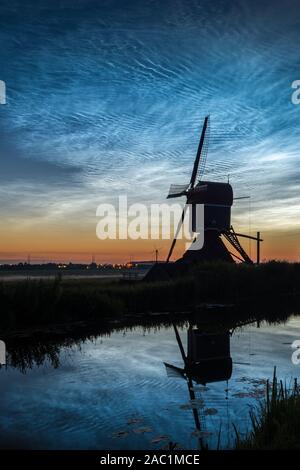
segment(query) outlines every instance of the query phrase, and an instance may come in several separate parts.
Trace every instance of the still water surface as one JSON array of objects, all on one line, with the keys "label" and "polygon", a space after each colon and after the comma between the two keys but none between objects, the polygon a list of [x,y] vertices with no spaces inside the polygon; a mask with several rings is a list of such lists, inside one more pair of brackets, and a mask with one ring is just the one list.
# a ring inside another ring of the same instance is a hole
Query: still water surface
[{"label": "still water surface", "polygon": [[[232,359],[232,377],[227,381],[224,372],[216,368],[210,380],[221,380],[203,384],[207,378],[202,377],[202,384],[192,379],[192,390],[188,386],[187,375],[171,367],[166,367],[165,363],[184,369],[183,359],[172,327],[144,331],[141,327],[131,331],[113,333],[109,336],[100,336],[94,341],[88,340],[70,348],[62,348],[59,353],[59,365],[56,369],[49,360],[24,372],[10,365],[0,370],[1,399],[0,404],[0,448],[63,449],[162,449],[171,442],[184,449],[198,449],[200,436],[212,448],[216,448],[220,434],[220,447],[228,448],[234,444],[233,422],[241,434],[250,429],[249,412],[252,406],[257,406],[260,399],[264,396],[265,380],[272,377],[274,365],[277,365],[277,375],[288,382],[299,375],[300,366],[294,365],[291,360],[293,340],[300,339],[300,318],[292,318],[285,324],[273,325],[261,324],[259,329],[255,324],[234,330],[230,338],[230,355]],[[187,328],[179,329],[183,345],[187,353]],[[190,402],[190,393],[195,393],[195,400]],[[200,423],[197,430],[195,411]]]}]

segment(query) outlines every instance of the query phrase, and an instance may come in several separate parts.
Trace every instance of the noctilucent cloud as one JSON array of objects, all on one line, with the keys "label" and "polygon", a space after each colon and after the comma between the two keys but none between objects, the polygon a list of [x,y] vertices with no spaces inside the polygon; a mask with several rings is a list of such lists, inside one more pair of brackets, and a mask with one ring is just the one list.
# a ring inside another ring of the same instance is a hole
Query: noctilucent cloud
[{"label": "noctilucent cloud", "polygon": [[[292,82],[300,78],[300,60],[298,42],[300,26],[300,3],[296,0],[244,0],[163,0],[124,1],[118,0],[26,0],[2,0],[0,8],[1,71],[0,79],[6,82],[8,103],[0,106],[0,136],[1,260],[13,254],[39,251],[44,253],[97,252],[100,259],[125,260],[129,250],[108,246],[95,238],[96,208],[100,202],[114,202],[118,194],[127,194],[130,202],[164,202],[170,183],[185,183],[189,178],[198,143],[204,115],[210,114],[211,134],[205,177],[226,182],[229,175],[236,197],[250,195],[252,199],[236,201],[233,211],[235,229],[253,233],[260,229],[264,235],[264,253],[266,257],[298,259],[297,246],[300,235],[300,107],[292,103]],[[138,256],[146,256],[153,243],[138,244]]]}]

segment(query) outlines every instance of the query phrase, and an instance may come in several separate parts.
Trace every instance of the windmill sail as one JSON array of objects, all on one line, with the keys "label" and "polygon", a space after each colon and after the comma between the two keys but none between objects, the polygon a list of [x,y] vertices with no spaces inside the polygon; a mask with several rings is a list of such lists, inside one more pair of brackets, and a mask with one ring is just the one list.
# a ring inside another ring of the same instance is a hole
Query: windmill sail
[{"label": "windmill sail", "polygon": [[165,363],[164,364],[166,368],[167,375],[168,377],[179,378],[185,378],[184,371],[184,369],[177,367],[171,364]]},{"label": "windmill sail", "polygon": [[[171,185],[169,193],[168,198],[175,197],[179,197],[185,195],[187,196],[187,200],[185,206],[183,210],[182,215],[177,228],[176,233],[171,245],[167,258],[166,262],[168,263],[172,255],[177,239],[178,234],[184,221],[184,218],[186,213],[187,205],[190,199],[187,190],[188,189],[193,191],[197,180],[199,176],[204,170],[207,152],[208,144],[208,138],[206,138],[207,131],[209,126],[209,116],[207,116],[204,121],[199,144],[194,164],[190,182],[188,187],[181,185]],[[202,163],[203,158],[204,162]]]},{"label": "windmill sail", "polygon": [[183,209],[181,217],[179,221],[175,235],[169,251],[168,256],[166,262],[168,263],[172,255],[177,239],[178,236],[181,229],[181,227],[184,221],[185,216],[187,209],[187,203],[186,203]]},{"label": "windmill sail", "polygon": [[204,123],[201,135],[197,152],[192,173],[190,183],[190,188],[194,188],[196,181],[201,173],[201,171],[204,172],[208,146],[208,137],[206,138],[207,131],[209,127],[209,116],[207,116],[204,121]]},{"label": "windmill sail", "polygon": [[201,157],[199,163],[197,172],[196,177],[196,181],[199,181],[202,177],[204,173],[205,169],[207,156],[208,152],[210,133],[210,120],[209,116],[205,119],[207,119],[207,123],[201,153]]},{"label": "windmill sail", "polygon": [[190,184],[181,185],[175,184],[171,184],[167,198],[173,198],[182,196],[186,194],[186,190],[188,189],[189,185]]}]

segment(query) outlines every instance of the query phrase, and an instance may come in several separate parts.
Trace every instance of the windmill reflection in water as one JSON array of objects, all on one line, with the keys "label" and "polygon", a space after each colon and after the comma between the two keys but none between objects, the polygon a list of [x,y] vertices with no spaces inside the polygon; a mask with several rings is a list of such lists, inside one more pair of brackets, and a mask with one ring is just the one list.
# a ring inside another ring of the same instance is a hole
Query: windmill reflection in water
[{"label": "windmill reflection in water", "polygon": [[[204,428],[205,424],[205,415],[203,411],[203,407],[200,402],[200,411],[197,402],[193,381],[203,386],[209,383],[230,380],[232,373],[232,359],[230,353],[230,340],[231,332],[227,330],[220,332],[209,332],[196,328],[190,325],[187,332],[187,355],[185,352],[177,326],[173,323],[174,330],[177,342],[184,364],[183,368],[178,367],[164,362],[168,375],[180,377],[186,380],[196,429],[196,433],[198,438],[199,448],[205,448],[206,446],[204,442],[206,433]],[[229,390],[227,385],[226,392]]]}]

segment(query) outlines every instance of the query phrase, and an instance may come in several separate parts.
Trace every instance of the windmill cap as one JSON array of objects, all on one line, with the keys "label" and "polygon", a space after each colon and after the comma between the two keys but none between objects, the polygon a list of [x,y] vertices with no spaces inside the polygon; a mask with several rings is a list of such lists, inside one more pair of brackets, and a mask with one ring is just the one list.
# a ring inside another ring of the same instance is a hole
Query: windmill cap
[{"label": "windmill cap", "polygon": [[[233,193],[232,186],[228,183],[215,182],[207,181],[200,181],[194,189],[194,193],[191,198],[191,202],[202,203],[207,203],[223,205],[227,205],[231,206],[233,203]],[[206,188],[197,192],[197,188],[199,189],[203,186]]]}]

